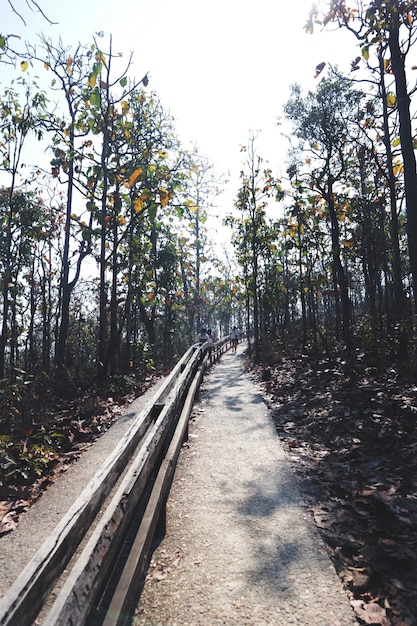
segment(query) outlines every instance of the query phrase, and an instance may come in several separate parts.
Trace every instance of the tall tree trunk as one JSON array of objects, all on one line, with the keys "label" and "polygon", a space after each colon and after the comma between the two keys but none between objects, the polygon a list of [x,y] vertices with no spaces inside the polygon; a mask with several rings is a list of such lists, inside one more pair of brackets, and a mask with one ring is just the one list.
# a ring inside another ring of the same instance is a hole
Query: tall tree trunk
[{"label": "tall tree trunk", "polygon": [[298,258],[299,280],[299,287],[301,304],[302,324],[302,344],[304,348],[307,343],[307,320],[306,299],[304,287],[303,262],[303,249],[301,233],[301,217],[302,216],[298,215],[297,220],[297,228],[298,250]]},{"label": "tall tree trunk", "polygon": [[414,298],[415,306],[417,301],[417,184],[416,161],[414,149],[410,110],[410,98],[408,94],[405,69],[405,58],[400,49],[399,36],[399,28],[400,28],[398,11],[393,10],[391,14],[391,24],[388,43],[391,55],[392,70],[395,78],[399,121],[399,130],[404,167],[404,179],[406,203],[407,225],[407,237]]},{"label": "tall tree trunk", "polygon": [[393,159],[390,136],[387,95],[384,78],[384,68],[383,51],[381,47],[379,54],[379,64],[381,79],[380,83],[383,114],[383,127],[384,131],[383,138],[387,159],[388,181],[390,204],[390,227],[392,258],[394,289],[395,296],[394,300],[395,316],[395,320],[399,329],[399,340],[398,355],[400,359],[407,359],[408,355],[408,349],[406,327],[405,322],[406,318],[405,297],[402,276],[400,243],[397,208],[396,182],[393,167]]},{"label": "tall tree trunk", "polygon": [[[333,189],[332,182],[329,180],[328,187],[327,202],[328,206],[331,226],[331,240],[332,250],[333,268],[340,293],[342,332],[343,340],[348,350],[351,348],[351,305],[349,297],[348,282],[345,270],[341,261],[340,252],[340,229],[333,197]],[[335,294],[336,300],[338,296]]]},{"label": "tall tree trunk", "polygon": [[14,177],[13,182],[11,186],[8,201],[8,213],[6,227],[4,253],[4,267],[2,293],[2,312],[3,316],[0,339],[0,378],[4,378],[5,374],[6,358],[6,349],[8,337],[10,301],[9,297],[12,271],[11,264],[12,233],[14,213],[13,205]]},{"label": "tall tree trunk", "polygon": [[[66,366],[65,360],[69,328],[70,311],[71,289],[69,279],[70,263],[69,259],[70,241],[70,226],[72,210],[73,189],[74,181],[74,162],[70,159],[69,166],[67,189],[66,212],[64,234],[64,244],[63,249],[60,288],[60,308],[58,338],[55,359],[57,375],[61,380],[64,375]],[[74,147],[74,132],[71,130],[70,143],[73,151]]]},{"label": "tall tree trunk", "polygon": [[258,284],[258,256],[256,248],[256,234],[253,234],[252,249],[252,287],[253,309],[253,320],[254,342],[254,363],[260,363],[260,339],[259,316]]}]

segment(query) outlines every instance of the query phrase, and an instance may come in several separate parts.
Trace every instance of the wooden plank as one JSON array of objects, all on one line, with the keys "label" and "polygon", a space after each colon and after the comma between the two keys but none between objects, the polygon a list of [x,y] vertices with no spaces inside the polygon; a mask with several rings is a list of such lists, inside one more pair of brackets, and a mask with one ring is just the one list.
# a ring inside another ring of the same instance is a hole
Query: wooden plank
[{"label": "wooden plank", "polygon": [[134,462],[130,468],[90,539],[62,588],[54,604],[43,623],[46,626],[53,626],[73,624],[79,626],[85,622],[95,597],[102,587],[112,566],[118,550],[122,543],[133,514],[146,485],[164,443],[164,439],[176,414],[177,409],[184,396],[184,387],[188,386],[195,369],[195,363],[191,360],[172,393],[153,426],[149,431]]},{"label": "wooden plank", "polygon": [[138,444],[149,427],[153,405],[164,401],[171,391],[180,377],[184,363],[194,362],[196,358],[195,348],[191,347],[175,367],[154,398],[137,417],[131,427],[70,509],[58,524],[52,534],[44,543],[0,601],[0,625],[5,626],[30,626],[35,618],[56,582],[82,539],[105,499],[114,486]]},{"label": "wooden plank", "polygon": [[[53,626],[73,624],[79,626],[86,623],[94,599],[101,590],[123,541],[125,532],[135,510],[135,506],[146,485],[159,451],[159,447],[155,445],[152,452],[143,448],[105,512],[94,532],[65,582],[55,602],[43,622],[43,626]],[[137,497],[132,496],[136,493]]]},{"label": "wooden plank", "polygon": [[200,368],[193,381],[188,394],[176,429],[165,458],[162,463],[140,526],[130,553],[117,586],[102,626],[121,626],[128,620],[137,591],[138,584],[144,573],[158,520],[166,501],[167,495],[171,485],[176,465],[193,406],[194,400],[201,382],[204,368]]},{"label": "wooden plank", "polygon": [[[32,623],[53,586],[72,556],[73,552],[79,544],[108,494],[114,486],[136,446],[143,435],[141,425],[138,430],[132,432],[121,440],[115,451],[88,484],[82,493],[56,527],[51,536],[47,539],[0,601],[0,625],[5,626],[24,626]],[[148,415],[141,415],[144,426],[147,427]]]}]

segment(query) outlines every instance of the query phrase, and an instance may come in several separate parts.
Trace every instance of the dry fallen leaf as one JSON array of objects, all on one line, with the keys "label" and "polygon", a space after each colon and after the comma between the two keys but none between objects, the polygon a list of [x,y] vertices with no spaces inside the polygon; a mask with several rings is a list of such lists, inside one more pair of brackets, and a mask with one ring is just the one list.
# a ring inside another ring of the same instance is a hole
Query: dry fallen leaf
[{"label": "dry fallen leaf", "polygon": [[365,624],[369,624],[383,626],[390,626],[390,623],[388,619],[386,614],[386,610],[377,603],[373,603],[365,604],[365,602],[361,600],[352,600],[351,604],[354,610],[355,616],[364,621]]},{"label": "dry fallen leaf", "polygon": [[18,516],[15,511],[11,511],[5,515],[2,519],[0,523],[0,536],[9,532],[13,531],[17,528],[18,522]]}]

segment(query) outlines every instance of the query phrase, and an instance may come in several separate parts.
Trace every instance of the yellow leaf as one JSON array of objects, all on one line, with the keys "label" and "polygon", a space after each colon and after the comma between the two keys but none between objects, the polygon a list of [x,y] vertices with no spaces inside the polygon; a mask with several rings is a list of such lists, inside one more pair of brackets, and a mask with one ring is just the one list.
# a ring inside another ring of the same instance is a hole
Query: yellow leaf
[{"label": "yellow leaf", "polygon": [[103,64],[107,69],[107,62],[105,56],[102,52],[98,51],[95,56],[96,60],[103,63]]},{"label": "yellow leaf", "polygon": [[403,165],[404,164],[399,163],[394,165],[393,170],[394,176],[396,176],[396,177],[400,174],[402,174],[404,170]]},{"label": "yellow leaf", "polygon": [[160,200],[161,206],[162,208],[166,207],[168,203],[169,197],[167,190],[161,187],[160,192]]},{"label": "yellow leaf", "polygon": [[134,208],[137,213],[141,212],[143,209],[143,201],[141,197],[134,199],[133,204]]},{"label": "yellow leaf", "polygon": [[129,106],[127,102],[126,101],[122,101],[121,103],[122,113],[123,115],[127,115],[127,114],[129,111]]},{"label": "yellow leaf", "polygon": [[129,180],[129,188],[132,188],[138,178],[142,173],[143,170],[141,168],[138,168],[130,175]]},{"label": "yellow leaf", "polygon": [[389,93],[387,95],[387,103],[388,107],[393,108],[396,106],[397,100],[395,94]]},{"label": "yellow leaf", "polygon": [[89,77],[88,84],[90,88],[94,88],[96,84],[96,80],[97,78],[96,74],[92,73]]},{"label": "yellow leaf", "polygon": [[363,58],[367,61],[369,58],[369,48],[368,46],[364,46],[363,48],[362,46],[362,54]]},{"label": "yellow leaf", "polygon": [[23,72],[27,70],[28,68],[28,62],[26,61],[22,61],[20,64],[21,69]]}]

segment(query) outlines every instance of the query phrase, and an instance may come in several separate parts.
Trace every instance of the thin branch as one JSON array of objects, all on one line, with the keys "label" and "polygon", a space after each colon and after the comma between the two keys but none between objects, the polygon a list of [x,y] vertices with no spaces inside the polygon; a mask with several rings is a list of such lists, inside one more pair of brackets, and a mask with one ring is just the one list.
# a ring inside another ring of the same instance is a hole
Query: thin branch
[{"label": "thin branch", "polygon": [[51,24],[58,24],[58,22],[54,22],[48,18],[39,5],[35,0],[26,0],[26,2],[29,8],[33,11],[32,5],[36,8],[39,13],[43,16],[43,18]]},{"label": "thin branch", "polygon": [[[59,22],[54,22],[47,17],[39,5],[35,0],[26,0],[26,3],[30,10],[34,12],[38,12],[42,15],[45,20],[51,24],[56,24]],[[13,13],[15,13],[21,20],[26,27],[27,24],[23,17],[15,8],[12,0],[8,0],[8,3]]]},{"label": "thin branch", "polygon": [[25,26],[26,26],[26,22],[19,12],[15,9],[13,4],[11,0],[8,0],[8,3],[14,13],[21,19]]}]

